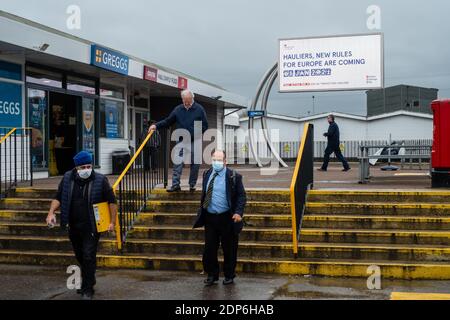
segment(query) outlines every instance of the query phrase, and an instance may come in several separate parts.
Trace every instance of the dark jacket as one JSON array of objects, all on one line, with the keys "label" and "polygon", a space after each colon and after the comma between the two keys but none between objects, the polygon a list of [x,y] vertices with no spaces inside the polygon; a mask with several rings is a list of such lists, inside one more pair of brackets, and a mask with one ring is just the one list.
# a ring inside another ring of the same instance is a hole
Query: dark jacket
[{"label": "dark jacket", "polygon": [[[88,205],[89,211],[89,217],[91,224],[92,230],[96,231],[96,225],[93,208],[93,204],[104,202],[109,200],[108,197],[108,193],[112,190],[105,190],[105,185],[109,186],[109,182],[105,183],[106,176],[105,176],[92,170],[92,179],[88,185],[88,195],[89,201]],[[66,227],[69,223],[69,216],[71,208],[72,194],[73,188],[75,181],[74,181],[76,170],[70,170],[64,174],[63,179],[61,180],[58,192],[60,199],[61,217],[61,227]]]},{"label": "dark jacket", "polygon": [[328,147],[332,148],[336,148],[339,147],[340,143],[340,134],[338,125],[334,122],[331,122],[329,126],[328,131],[324,134],[327,138],[328,142]]},{"label": "dark jacket", "polygon": [[176,123],[178,129],[185,129],[189,131],[193,140],[194,136],[194,121],[202,121],[202,134],[208,129],[208,124],[205,109],[198,103],[195,101],[188,111],[183,104],[177,105],[167,118],[160,121],[156,124],[157,129],[166,128]]},{"label": "dark jacket", "polygon": [[[246,194],[241,175],[235,171],[228,168],[226,168],[226,183],[227,197],[229,205],[231,209],[231,213],[230,220],[232,215],[238,214],[243,217],[246,200]],[[205,226],[204,217],[207,212],[203,208],[203,204],[205,197],[207,189],[207,185],[210,176],[213,170],[211,168],[206,171],[203,174],[202,192],[200,205],[195,222],[193,228],[197,228]],[[243,226],[243,221],[239,222],[240,223],[235,223],[234,227],[236,233],[238,233],[242,230]]]}]

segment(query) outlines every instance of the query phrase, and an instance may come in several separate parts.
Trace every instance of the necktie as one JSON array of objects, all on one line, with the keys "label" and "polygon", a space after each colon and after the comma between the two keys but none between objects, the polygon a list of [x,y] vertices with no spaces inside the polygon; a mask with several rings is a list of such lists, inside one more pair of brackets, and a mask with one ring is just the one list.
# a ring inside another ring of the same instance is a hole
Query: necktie
[{"label": "necktie", "polygon": [[207,209],[211,201],[212,197],[213,190],[215,178],[216,178],[218,174],[219,173],[215,172],[208,186],[205,198],[203,204],[203,208],[206,209]]}]

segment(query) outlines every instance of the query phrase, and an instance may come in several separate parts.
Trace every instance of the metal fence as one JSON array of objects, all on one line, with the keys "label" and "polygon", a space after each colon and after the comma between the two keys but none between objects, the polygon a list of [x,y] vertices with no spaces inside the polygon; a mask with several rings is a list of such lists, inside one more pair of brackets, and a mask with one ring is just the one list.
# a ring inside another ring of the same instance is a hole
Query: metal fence
[{"label": "metal fence", "polygon": [[113,188],[118,200],[118,225],[116,231],[118,249],[122,248],[123,243],[125,243],[128,232],[132,229],[135,220],[139,214],[146,206],[151,193],[156,186],[161,184],[167,187],[168,171],[168,149],[169,143],[167,130],[161,130],[149,133],[114,184]]},{"label": "metal fence", "polygon": [[[341,149],[344,156],[350,160],[357,160],[361,155],[360,145],[370,146],[383,145],[387,145],[395,142],[400,145],[402,144],[409,145],[417,145],[418,149],[410,149],[406,150],[407,154],[416,155],[424,155],[430,151],[419,147],[425,145],[432,145],[432,139],[418,139],[414,140],[394,140],[390,142],[387,140],[372,140],[350,141],[341,141]],[[250,151],[248,143],[234,143],[230,142],[225,144],[225,149],[227,153],[227,159],[229,163],[238,163],[243,162],[247,163],[253,158]],[[281,157],[285,161],[294,161],[296,160],[300,144],[300,141],[283,141],[274,144],[278,151]],[[314,141],[314,157],[316,160],[323,159],[324,152],[327,144],[327,141]],[[270,158],[270,151],[265,143],[256,143],[256,149],[260,158],[265,159]],[[370,148],[369,155],[373,154],[378,150]]]},{"label": "metal fence", "polygon": [[33,176],[31,161],[31,156],[30,152],[32,143],[32,131],[28,128],[4,128],[0,127],[0,199],[7,196],[9,192],[15,189],[20,182],[29,182],[32,186]]}]

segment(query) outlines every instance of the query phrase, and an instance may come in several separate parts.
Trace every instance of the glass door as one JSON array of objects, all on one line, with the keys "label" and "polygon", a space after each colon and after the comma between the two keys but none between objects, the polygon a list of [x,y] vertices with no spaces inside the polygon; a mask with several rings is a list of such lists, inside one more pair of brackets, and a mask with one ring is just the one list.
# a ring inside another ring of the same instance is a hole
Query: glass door
[{"label": "glass door", "polygon": [[140,111],[135,109],[135,121],[134,132],[135,150],[137,150],[145,138],[146,132],[148,129],[148,119],[149,121],[148,111]]}]

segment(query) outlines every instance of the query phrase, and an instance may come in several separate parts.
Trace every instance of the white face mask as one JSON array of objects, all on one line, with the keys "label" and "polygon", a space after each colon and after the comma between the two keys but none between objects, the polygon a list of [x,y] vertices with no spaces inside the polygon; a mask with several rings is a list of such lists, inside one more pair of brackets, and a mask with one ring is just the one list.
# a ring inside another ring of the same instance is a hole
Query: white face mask
[{"label": "white face mask", "polygon": [[89,178],[92,172],[92,168],[90,169],[85,169],[77,170],[77,172],[80,178],[85,179]]}]

